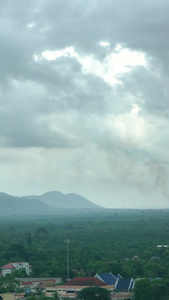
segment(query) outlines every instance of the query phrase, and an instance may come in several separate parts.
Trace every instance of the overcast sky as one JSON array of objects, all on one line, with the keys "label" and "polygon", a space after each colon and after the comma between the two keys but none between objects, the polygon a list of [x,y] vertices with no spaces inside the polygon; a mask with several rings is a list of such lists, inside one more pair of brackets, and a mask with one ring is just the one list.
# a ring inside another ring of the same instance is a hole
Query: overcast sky
[{"label": "overcast sky", "polygon": [[169,207],[169,16],[169,0],[143,0],[91,0],[0,0],[0,191],[17,196],[43,193],[55,190],[64,193],[74,192],[80,194],[96,204],[114,208],[142,208]]}]

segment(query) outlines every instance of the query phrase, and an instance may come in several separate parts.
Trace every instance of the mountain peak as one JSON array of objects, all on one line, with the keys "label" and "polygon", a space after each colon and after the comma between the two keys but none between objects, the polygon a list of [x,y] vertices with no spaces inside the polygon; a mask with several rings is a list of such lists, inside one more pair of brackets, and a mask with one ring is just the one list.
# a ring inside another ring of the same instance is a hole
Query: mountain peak
[{"label": "mountain peak", "polygon": [[18,197],[10,195],[0,192],[0,214],[8,215],[12,214],[21,215],[28,214],[26,215],[33,214],[49,214],[61,211],[65,211],[72,210],[76,211],[86,209],[97,209],[101,207],[88,200],[82,196],[74,193],[64,194],[60,192],[56,191],[50,191],[52,192],[47,192],[39,196],[35,195],[24,196],[22,197]]},{"label": "mountain peak", "polygon": [[62,208],[77,208],[75,209],[84,208],[98,208],[99,206],[88,200],[82,196],[78,194],[74,193],[64,194],[60,192],[56,191],[51,191],[53,192],[48,192],[40,196],[39,199],[43,202],[53,207]]}]

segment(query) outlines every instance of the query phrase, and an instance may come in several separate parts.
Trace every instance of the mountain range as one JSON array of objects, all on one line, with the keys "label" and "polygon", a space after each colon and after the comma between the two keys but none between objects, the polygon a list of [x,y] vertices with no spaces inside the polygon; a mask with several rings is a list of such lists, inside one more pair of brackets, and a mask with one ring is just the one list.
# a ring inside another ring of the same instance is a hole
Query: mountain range
[{"label": "mountain range", "polygon": [[90,201],[80,195],[74,193],[64,194],[60,192],[56,191],[52,191],[39,195],[31,195],[19,197],[6,194],[1,192],[0,195],[0,215],[35,215],[48,214],[60,212],[74,211],[76,212],[80,210],[95,210],[102,209],[102,207],[97,205]]}]

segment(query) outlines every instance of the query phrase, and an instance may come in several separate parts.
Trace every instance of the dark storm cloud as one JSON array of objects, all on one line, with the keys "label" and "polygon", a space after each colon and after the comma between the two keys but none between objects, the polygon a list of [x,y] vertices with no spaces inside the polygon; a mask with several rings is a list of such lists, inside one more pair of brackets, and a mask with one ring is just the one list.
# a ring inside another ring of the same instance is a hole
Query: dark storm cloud
[{"label": "dark storm cloud", "polygon": [[[157,60],[159,57],[159,52],[161,49],[161,60],[163,59],[168,43],[166,38],[168,21],[167,14],[167,10],[169,5],[166,0],[159,4],[153,1],[145,1],[135,4],[135,1],[116,1],[112,2],[107,0],[104,4],[97,1],[90,2],[88,1],[43,1],[24,3],[20,1],[10,2],[12,1],[1,2],[1,20],[0,39],[1,43],[0,56],[0,75],[2,90],[5,88],[5,84],[12,85],[11,80],[17,80],[21,83],[28,80],[34,82],[32,89],[36,89],[36,83],[44,88],[45,94],[39,96],[39,104],[35,109],[33,115],[38,115],[43,107],[45,112],[52,110],[57,111],[61,109],[72,109],[88,111],[103,112],[109,109],[114,110],[125,97],[126,91],[129,90],[132,95],[141,93],[144,99],[144,106],[152,110],[158,110],[159,106],[164,110],[168,104],[167,96],[168,91],[165,92],[166,96],[163,102],[163,108],[159,99],[162,89],[161,84],[158,90],[158,80],[151,75],[143,68],[131,73],[122,80],[123,86],[114,92],[102,79],[90,74],[82,75],[82,68],[75,58],[62,58],[55,61],[47,61],[35,62],[34,55],[38,55],[45,50],[53,50],[60,49],[72,45],[82,53],[94,54],[96,58],[99,53],[98,46],[99,41],[106,40],[112,42],[112,48],[115,44],[120,43],[129,47],[148,52],[149,57],[157,55]],[[28,103],[32,101],[28,91],[23,97],[26,97]],[[123,110],[126,103],[122,101]],[[21,114],[23,113],[24,107],[23,105]],[[159,59],[158,64],[162,63]],[[18,89],[18,98],[20,92]],[[25,109],[27,105],[25,101]]]},{"label": "dark storm cloud", "polygon": [[169,4],[166,0],[161,2],[153,1],[142,1],[137,3],[133,0],[113,1],[108,0],[103,2],[104,4],[99,1],[92,1],[92,3],[89,1],[62,1],[61,3],[57,1],[40,2],[39,9],[37,12],[38,25],[41,25],[45,20],[49,28],[46,37],[53,47],[64,47],[71,44],[76,45],[87,51],[87,50],[91,52],[95,49],[99,40],[110,40],[114,44],[118,42],[134,48],[156,53],[160,50],[166,50],[168,46],[168,33],[167,29],[169,24],[168,15]]},{"label": "dark storm cloud", "polygon": [[30,80],[31,76],[31,72],[29,72],[29,80],[17,79],[19,78],[11,79],[10,77],[9,84],[10,88],[1,90],[0,117],[0,135],[2,139],[2,145],[13,147],[73,147],[81,145],[81,137],[74,137],[69,128],[62,129],[60,124],[56,121],[56,129],[50,129],[50,117],[46,122],[41,117],[53,114],[58,115],[63,112],[66,114],[74,110],[79,112],[82,116],[94,112],[99,114],[108,112],[108,108],[105,104],[111,98],[110,87],[100,79],[91,74],[87,76],[80,73],[78,68],[74,67],[69,59],[61,59],[58,65],[49,62],[35,65],[32,69],[32,80]]},{"label": "dark storm cloud", "polygon": [[[105,1],[104,5],[97,1],[92,1],[92,3],[88,1],[43,1],[24,3],[20,1],[11,2],[6,0],[6,5],[2,4],[0,37],[1,45],[0,55],[1,57],[1,82],[10,76],[27,78],[31,72],[37,72],[33,61],[33,55],[47,49],[51,50],[60,49],[72,45],[79,49],[83,53],[95,53],[96,57],[99,53],[98,44],[100,40],[107,40],[112,43],[112,47],[119,43],[123,44],[135,49],[145,51],[151,56],[156,56],[160,59],[165,59],[165,55],[168,50],[168,35],[167,30],[169,23],[167,13],[169,6],[168,1],[163,1],[158,4],[156,1],[143,1],[136,4],[135,1]],[[27,27],[32,24],[32,28]]]},{"label": "dark storm cloud", "polygon": [[[168,34],[167,30],[169,23],[167,12],[169,8],[168,1],[163,1],[159,3],[155,1],[143,1],[136,4],[134,0],[126,1],[104,1],[104,5],[98,1],[64,1],[39,1],[35,3],[31,1],[23,5],[22,1],[15,1],[15,3],[6,0],[6,5],[1,14],[1,28],[2,42],[4,41],[3,32],[9,44],[6,46],[14,46],[7,49],[13,53],[19,53],[22,62],[22,57],[26,59],[25,63],[29,63],[31,56],[35,50],[41,51],[47,47],[51,49],[63,48],[72,44],[83,51],[93,52],[97,49],[99,40],[109,40],[113,45],[119,43],[154,54],[158,54],[159,50],[166,51],[168,46]],[[27,24],[35,24],[31,29],[27,28]]]}]

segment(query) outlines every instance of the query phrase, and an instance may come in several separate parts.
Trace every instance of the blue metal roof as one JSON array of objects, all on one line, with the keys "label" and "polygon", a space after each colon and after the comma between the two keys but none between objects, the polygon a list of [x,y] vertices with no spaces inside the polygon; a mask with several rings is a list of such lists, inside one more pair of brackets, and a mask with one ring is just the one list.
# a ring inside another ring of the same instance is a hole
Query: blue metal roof
[{"label": "blue metal roof", "polygon": [[115,289],[118,290],[126,290],[131,291],[134,285],[134,280],[131,278],[119,278],[116,284]]},{"label": "blue metal roof", "polygon": [[124,278],[119,274],[115,275],[113,275],[117,278],[116,279],[120,278]]},{"label": "blue metal roof", "polygon": [[115,284],[117,280],[117,278],[110,272],[108,273],[100,274],[96,274],[95,277],[99,278],[108,285],[115,285]]},{"label": "blue metal roof", "polygon": [[129,290],[131,291],[134,287],[134,280],[132,280],[131,285]]},{"label": "blue metal roof", "polygon": [[26,289],[25,292],[27,293],[31,293],[33,291],[30,289]]}]

